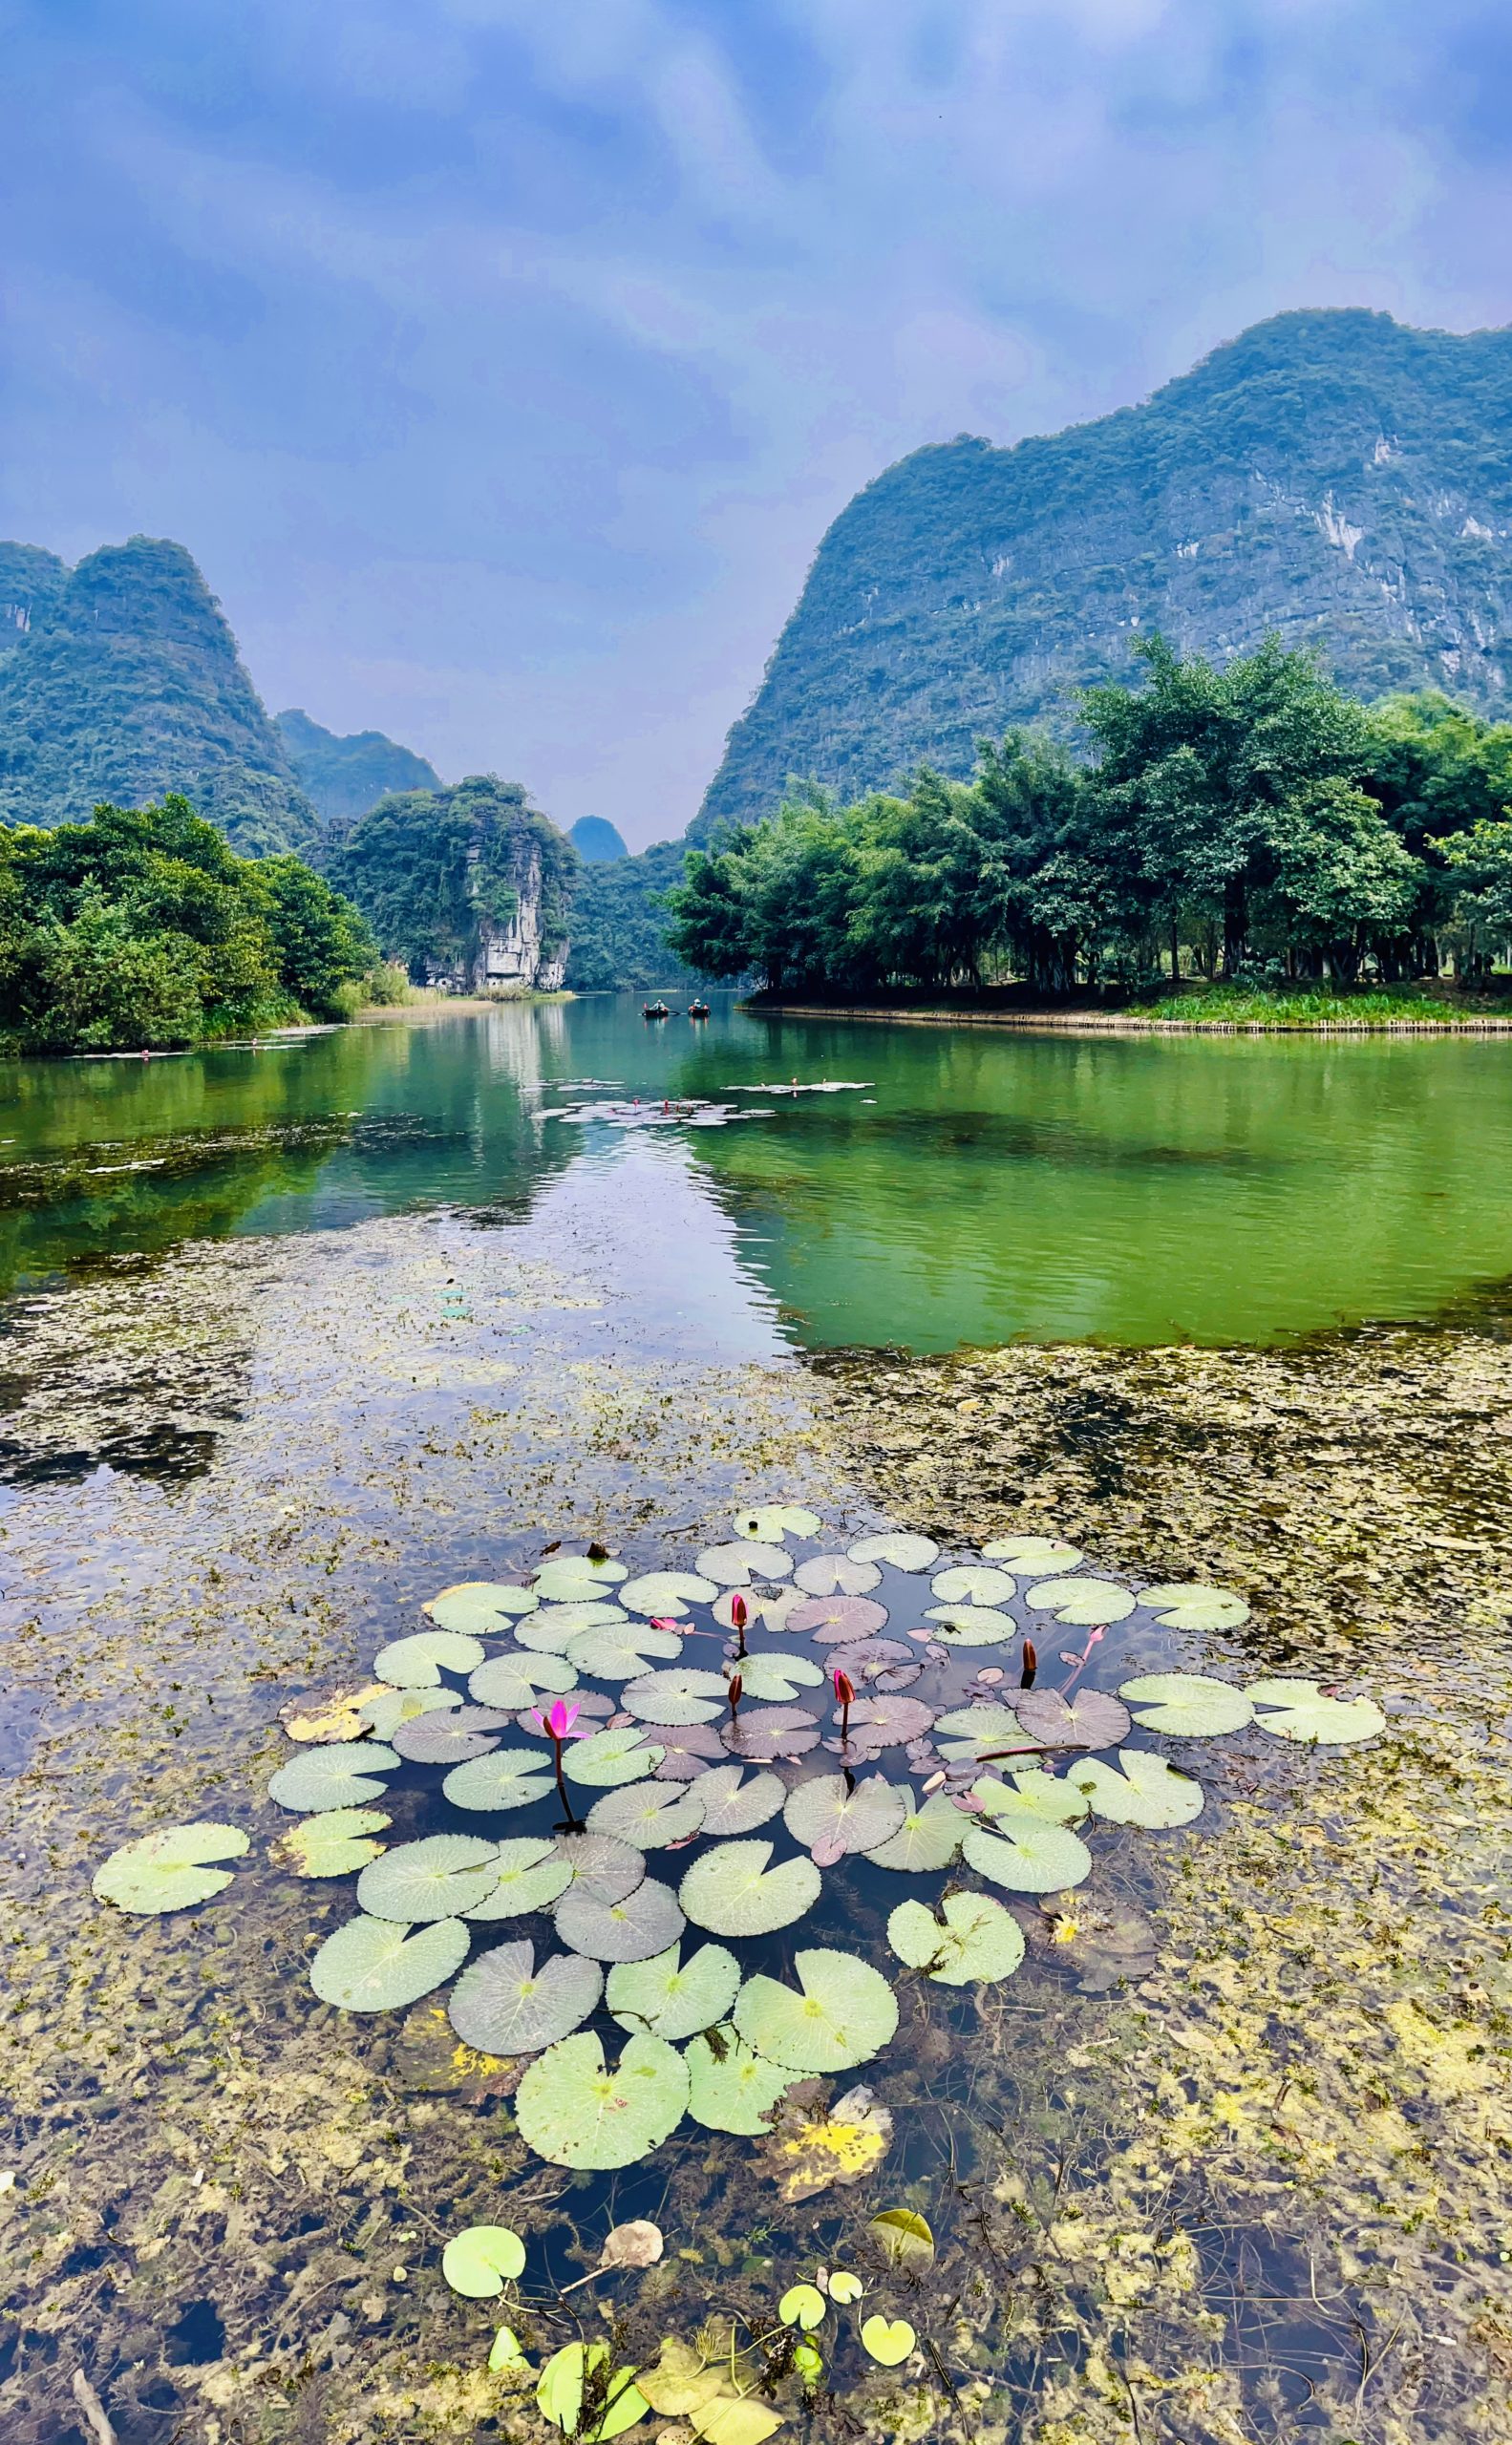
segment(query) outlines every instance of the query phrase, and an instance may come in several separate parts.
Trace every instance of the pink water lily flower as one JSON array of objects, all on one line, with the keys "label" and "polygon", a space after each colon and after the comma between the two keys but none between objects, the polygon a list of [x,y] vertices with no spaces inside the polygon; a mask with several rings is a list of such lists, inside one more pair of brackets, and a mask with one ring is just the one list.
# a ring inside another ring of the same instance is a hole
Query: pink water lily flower
[{"label": "pink water lily flower", "polygon": [[538,1708],[529,1711],[543,1733],[559,1744],[566,1739],[586,1737],[586,1733],[573,1731],[581,1711],[578,1704],[558,1698],[543,1716]]}]

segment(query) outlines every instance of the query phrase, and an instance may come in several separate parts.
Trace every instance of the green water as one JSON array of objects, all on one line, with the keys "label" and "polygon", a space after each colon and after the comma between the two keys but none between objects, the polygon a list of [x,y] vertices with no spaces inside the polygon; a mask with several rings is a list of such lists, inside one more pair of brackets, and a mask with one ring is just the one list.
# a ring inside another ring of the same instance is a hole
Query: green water
[{"label": "green water", "polygon": [[[644,1268],[646,1310],[742,1305],[752,1329],[804,1348],[895,1345],[921,1351],[1024,1338],[1266,1343],[1366,1319],[1425,1317],[1512,1272],[1512,1048],[1493,1039],[1084,1038],[751,1016],[723,996],[708,1025],[645,1023],[636,997],[596,997],[570,1004],[394,1019],[275,1048],[156,1060],[6,1065],[0,1093],[0,1263],[7,1282],[207,1235],[329,1229],[384,1213],[449,1204],[495,1216],[612,1217],[623,1262]],[[639,1132],[541,1116],[564,1080],[604,1079],[624,1095],[698,1096],[791,1078],[866,1080],[864,1093],[799,1096],[738,1127]]]}]

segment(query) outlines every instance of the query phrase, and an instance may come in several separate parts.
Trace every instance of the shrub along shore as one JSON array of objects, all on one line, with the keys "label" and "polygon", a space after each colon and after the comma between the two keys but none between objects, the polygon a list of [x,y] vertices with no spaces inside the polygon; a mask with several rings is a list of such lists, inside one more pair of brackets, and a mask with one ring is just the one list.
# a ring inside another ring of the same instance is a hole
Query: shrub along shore
[{"label": "shrub along shore", "polygon": [[758,993],[744,1007],[782,1015],[1077,1033],[1512,1033],[1512,994],[1442,989],[1360,989],[1351,993],[1215,986],[1187,986],[1147,1003],[1110,1001],[1057,1007],[989,993],[944,1002],[902,999],[860,1002],[815,1001]]}]

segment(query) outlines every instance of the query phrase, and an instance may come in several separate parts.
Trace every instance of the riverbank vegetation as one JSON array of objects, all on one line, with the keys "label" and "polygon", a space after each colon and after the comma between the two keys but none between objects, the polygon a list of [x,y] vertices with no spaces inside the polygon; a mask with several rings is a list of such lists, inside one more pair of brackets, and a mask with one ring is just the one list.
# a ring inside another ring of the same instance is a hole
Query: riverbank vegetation
[{"label": "riverbank vegetation", "polygon": [[292,854],[245,860],[179,795],[133,810],[101,804],[89,821],[53,827],[0,826],[0,1049],[11,1052],[109,1052],[188,1046],[299,1020],[348,1017],[366,1002],[397,998],[403,984],[381,967],[376,946],[357,911]]},{"label": "riverbank vegetation", "polygon": [[846,806],[812,786],[798,787],[776,815],[690,855],[685,882],[671,893],[673,947],[689,965],[713,977],[758,975],[769,989],[849,994],[909,988],[937,991],[1016,980],[1044,997],[1106,987],[1143,996],[1192,978],[1266,992],[1324,984],[1346,992],[1442,975],[1482,980],[1512,940],[1512,726],[1489,724],[1433,691],[1362,707],[1332,684],[1313,656],[1268,642],[1219,670],[1150,637],[1139,645],[1143,684],[1090,687],[1080,700],[1091,752],[1086,761],[1028,732],[983,743],[975,779],[965,784],[922,768],[905,796],[879,794]]}]

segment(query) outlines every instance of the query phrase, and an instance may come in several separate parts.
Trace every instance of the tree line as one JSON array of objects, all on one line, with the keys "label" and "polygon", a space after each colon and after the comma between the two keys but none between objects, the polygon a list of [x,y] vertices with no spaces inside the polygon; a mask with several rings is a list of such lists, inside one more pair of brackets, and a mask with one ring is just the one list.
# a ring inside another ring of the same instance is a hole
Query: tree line
[{"label": "tree line", "polygon": [[1274,637],[1221,669],[1152,636],[1139,643],[1139,684],[1108,683],[1080,691],[1083,755],[1029,731],[984,742],[969,783],[922,768],[905,796],[877,793],[846,806],[813,785],[798,785],[772,818],[730,831],[688,858],[683,882],[670,893],[671,946],[689,967],[710,977],[758,976],[772,991],[969,988],[1014,979],[1049,996],[1109,984],[1134,990],[1187,975],[1264,986],[1328,977],[1336,984],[1485,974],[1512,942],[1512,725],[1492,724],[1434,691],[1362,705],[1336,687],[1312,652],[1285,649]]},{"label": "tree line", "polygon": [[168,794],[160,803],[129,810],[102,803],[89,821],[43,827],[0,824],[0,1048],[14,1052],[117,1051],[189,1045],[299,1019],[347,1016],[365,1000],[387,994],[376,946],[359,912],[292,853],[245,860],[180,796]]}]

